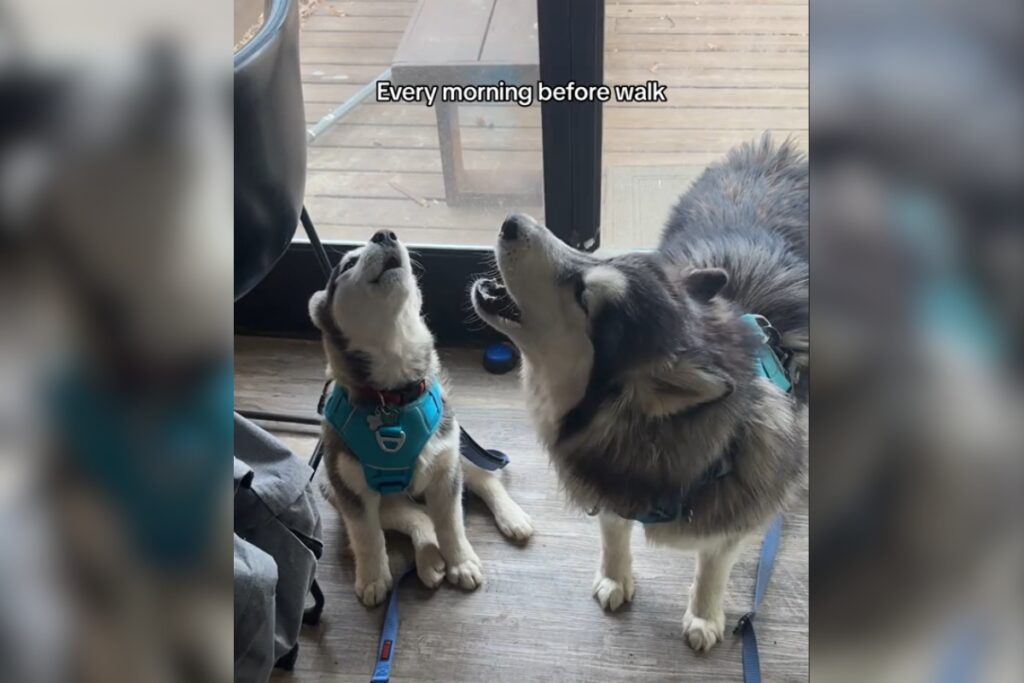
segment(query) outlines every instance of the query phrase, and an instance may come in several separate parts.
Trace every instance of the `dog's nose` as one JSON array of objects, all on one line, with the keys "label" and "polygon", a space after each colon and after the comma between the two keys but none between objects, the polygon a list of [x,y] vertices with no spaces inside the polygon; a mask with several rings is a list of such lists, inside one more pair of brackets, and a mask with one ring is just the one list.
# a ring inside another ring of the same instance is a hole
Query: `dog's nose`
[{"label": "dog's nose", "polygon": [[499,233],[501,239],[512,241],[516,240],[520,232],[521,223],[524,218],[519,214],[513,213],[506,218],[501,227]]},{"label": "dog's nose", "polygon": [[395,244],[399,241],[397,235],[392,231],[386,231],[382,230],[376,232],[371,239],[372,242],[386,246]]}]

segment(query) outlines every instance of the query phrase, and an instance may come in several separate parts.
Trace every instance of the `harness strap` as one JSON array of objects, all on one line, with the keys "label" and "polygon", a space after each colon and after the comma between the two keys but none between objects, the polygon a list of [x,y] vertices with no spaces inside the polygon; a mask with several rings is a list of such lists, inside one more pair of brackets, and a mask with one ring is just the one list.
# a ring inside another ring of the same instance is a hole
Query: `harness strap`
[{"label": "harness strap", "polygon": [[761,683],[761,670],[756,637],[753,620],[762,603],[767,584],[770,578],[777,553],[781,534],[782,516],[776,515],[766,532],[762,545],[757,571],[752,609],[741,617],[732,633],[742,635],[742,666],[744,683]]},{"label": "harness strap", "polygon": [[473,439],[464,429],[460,427],[460,451],[461,455],[475,465],[487,471],[494,471],[504,468],[510,461],[509,457],[503,452],[495,449],[486,449]]}]

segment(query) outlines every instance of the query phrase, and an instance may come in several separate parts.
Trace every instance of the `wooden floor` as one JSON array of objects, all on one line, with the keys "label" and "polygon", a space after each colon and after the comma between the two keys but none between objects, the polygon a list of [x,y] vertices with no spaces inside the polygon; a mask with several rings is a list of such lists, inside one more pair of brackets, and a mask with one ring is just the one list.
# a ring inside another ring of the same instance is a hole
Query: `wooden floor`
[{"label": "wooden floor", "polygon": [[[534,520],[536,534],[524,548],[504,541],[479,501],[467,502],[467,534],[485,565],[485,585],[471,594],[444,585],[434,593],[423,588],[414,577],[401,583],[401,630],[392,680],[397,683],[428,682],[550,683],[636,681],[741,681],[740,642],[732,635],[708,656],[697,656],[683,644],[681,622],[694,569],[693,558],[685,553],[646,546],[639,530],[634,537],[636,596],[633,604],[614,615],[605,615],[589,593],[600,542],[595,520],[566,510],[553,473],[528,424],[516,377],[487,375],[479,366],[479,351],[453,350],[441,352],[456,391],[453,401],[461,422],[481,443],[506,449],[513,461],[505,472],[507,488]],[[278,682],[365,683],[371,673],[384,608],[364,609],[352,593],[353,569],[334,510],[322,503],[326,549],[319,572],[328,602],[322,625],[304,630],[296,671],[274,674]],[[786,517],[777,565],[757,622],[765,682],[806,681],[808,636],[807,499]],[[313,413],[323,379],[322,347],[314,342],[236,338],[236,400],[238,407]],[[732,623],[750,607],[758,550],[756,542],[746,549],[735,568],[726,601],[727,618]],[[315,432],[277,433],[304,458],[312,451]]]},{"label": "wooden floor", "polygon": [[[655,78],[668,86],[668,103],[639,105],[610,102],[604,106],[604,170],[643,167],[644,183],[616,183],[617,193],[604,182],[605,246],[620,249],[649,245],[660,230],[667,204],[698,171],[735,145],[770,129],[780,136],[793,135],[804,149],[807,141],[808,0],[606,0],[605,82],[609,84],[641,83]],[[359,107],[314,143],[308,152],[307,205],[326,239],[366,239],[376,228],[393,228],[408,242],[489,245],[503,215],[512,207],[543,217],[541,206],[449,207],[445,204],[434,112],[423,105],[378,104],[371,101]],[[301,38],[302,76],[308,123],[313,125],[389,66],[416,0],[323,0],[304,21]],[[541,171],[540,107],[493,106],[460,107],[466,167],[472,169]],[[666,167],[665,180],[673,184],[671,191],[648,193],[652,167]],[[642,224],[630,224],[634,216],[642,216]]]}]

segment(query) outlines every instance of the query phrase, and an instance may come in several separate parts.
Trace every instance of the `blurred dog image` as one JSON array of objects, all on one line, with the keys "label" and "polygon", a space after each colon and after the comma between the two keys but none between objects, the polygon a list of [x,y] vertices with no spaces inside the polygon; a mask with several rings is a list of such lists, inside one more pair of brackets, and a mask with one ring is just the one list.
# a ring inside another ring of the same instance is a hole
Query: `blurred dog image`
[{"label": "blurred dog image", "polygon": [[[370,399],[370,409],[387,401],[400,407],[418,400],[437,381],[443,408],[438,425],[419,453],[407,491],[381,494],[368,482],[363,463],[333,424],[323,422],[326,480],[320,488],[342,515],[355,558],[355,591],[362,602],[370,607],[383,601],[392,584],[383,530],[397,530],[410,536],[415,549],[417,573],[424,585],[435,589],[446,575],[450,582],[470,591],[482,585],[483,567],[464,532],[462,498],[463,482],[489,506],[503,535],[522,542],[532,534],[531,520],[509,496],[497,476],[463,460],[459,451],[459,428],[447,397],[448,391],[432,335],[420,314],[421,296],[412,270],[408,251],[392,231],[378,231],[366,245],[347,253],[332,272],[326,289],[315,293],[308,304],[313,323],[322,331],[330,381],[343,390],[355,406]],[[425,509],[410,498],[424,496]]]},{"label": "blurred dog image", "polygon": [[571,502],[587,512],[599,511],[603,550],[593,592],[603,609],[614,610],[634,597],[629,536],[635,520],[641,520],[649,541],[698,551],[697,570],[683,624],[689,646],[705,652],[722,639],[725,623],[722,595],[743,538],[760,531],[785,504],[803,477],[806,455],[806,384],[800,381],[789,394],[756,371],[759,335],[741,316],[756,313],[770,321],[787,356],[791,377],[796,378],[808,366],[808,171],[805,159],[788,143],[776,147],[768,137],[733,151],[724,163],[708,168],[674,208],[657,251],[600,258],[573,250],[528,216],[513,214],[503,223],[495,252],[502,280],[479,279],[470,290],[474,309],[487,324],[511,338],[523,352],[523,378],[530,413]]}]

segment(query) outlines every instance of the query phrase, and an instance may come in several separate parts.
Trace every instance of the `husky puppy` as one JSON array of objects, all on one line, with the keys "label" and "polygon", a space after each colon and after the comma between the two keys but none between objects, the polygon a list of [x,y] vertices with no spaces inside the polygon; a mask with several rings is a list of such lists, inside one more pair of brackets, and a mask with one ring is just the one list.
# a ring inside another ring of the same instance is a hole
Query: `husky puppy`
[{"label": "husky puppy", "polygon": [[629,541],[634,518],[646,519],[662,500],[688,501],[682,515],[643,526],[649,542],[697,550],[698,563],[683,624],[686,640],[696,651],[707,651],[724,637],[723,593],[743,538],[763,529],[785,503],[803,473],[806,456],[806,392],[801,384],[791,396],[754,370],[760,335],[740,315],[761,314],[775,326],[796,370],[807,365],[808,338],[807,285],[808,175],[806,161],[788,143],[777,147],[766,137],[732,151],[725,162],[708,168],[673,209],[657,251],[600,258],[573,250],[528,216],[511,214],[501,228],[495,251],[502,281],[482,278],[470,288],[474,309],[486,323],[511,338],[523,352],[522,378],[533,419],[571,503],[588,512],[599,511],[603,551],[593,590],[601,606],[612,611],[635,595]]},{"label": "husky puppy", "polygon": [[[360,461],[327,420],[322,425],[327,482],[320,483],[324,496],[338,508],[346,527],[355,559],[355,593],[367,607],[382,603],[392,584],[383,530],[398,530],[410,536],[415,549],[417,573],[424,585],[435,589],[446,575],[451,583],[472,591],[482,583],[482,565],[463,531],[462,481],[489,506],[503,535],[523,542],[533,533],[530,519],[510,497],[497,476],[461,459],[459,448],[459,428],[447,397],[446,383],[431,333],[420,314],[421,295],[411,269],[409,252],[392,231],[378,231],[364,247],[346,253],[334,269],[325,290],[314,293],[308,307],[313,322],[321,331],[331,381],[342,386],[355,403],[361,396],[399,393],[437,378],[442,384],[443,419],[418,457],[410,488],[405,492],[383,496],[368,486]],[[410,498],[424,496],[425,510]]]}]

